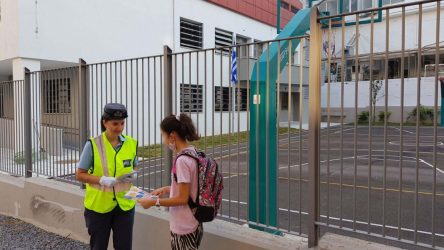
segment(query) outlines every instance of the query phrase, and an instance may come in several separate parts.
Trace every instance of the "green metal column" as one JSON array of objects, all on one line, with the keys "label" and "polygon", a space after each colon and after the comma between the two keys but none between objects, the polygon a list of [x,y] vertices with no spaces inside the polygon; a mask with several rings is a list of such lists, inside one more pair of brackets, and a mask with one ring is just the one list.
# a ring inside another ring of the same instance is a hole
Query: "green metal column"
[{"label": "green metal column", "polygon": [[[280,48],[280,67],[278,70],[278,42],[271,43],[268,48],[264,51],[259,60],[254,67],[251,78],[250,105],[251,109],[250,118],[250,124],[249,187],[249,221],[259,223],[260,225],[250,223],[250,227],[274,233],[279,233],[275,230],[267,230],[263,225],[270,227],[276,227],[278,222],[277,217],[278,210],[277,197],[278,166],[276,166],[277,154],[277,136],[276,132],[277,120],[277,105],[276,100],[277,95],[276,82],[278,74],[287,66],[288,62],[289,53],[293,54],[301,39],[292,39],[291,51],[289,51],[289,40],[281,41]],[[281,32],[277,38],[280,39],[304,35],[309,28],[310,24],[310,9],[303,9],[297,13]]]}]

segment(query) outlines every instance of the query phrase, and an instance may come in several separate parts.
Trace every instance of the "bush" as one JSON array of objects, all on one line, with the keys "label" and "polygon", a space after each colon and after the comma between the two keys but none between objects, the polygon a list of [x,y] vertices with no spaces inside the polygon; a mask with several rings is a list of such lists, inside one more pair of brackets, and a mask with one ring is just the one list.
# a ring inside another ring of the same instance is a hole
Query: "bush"
[{"label": "bush", "polygon": [[[46,159],[46,155],[45,152],[41,151],[40,152],[34,151],[32,153],[32,163],[34,163],[37,161],[44,160]],[[14,155],[14,162],[17,164],[25,164],[25,152],[23,151],[21,152],[19,152]]]},{"label": "bush", "polygon": [[[422,105],[420,105],[419,110],[419,115],[420,123],[423,124],[429,123],[433,122],[434,118],[434,110],[429,108],[427,108]],[[408,116],[407,120],[410,122],[416,122],[417,118],[417,108],[414,108],[408,115]]]},{"label": "bush", "polygon": [[360,112],[360,113],[358,117],[358,123],[368,123],[369,119],[369,111],[364,111]]},{"label": "bush", "polygon": [[385,117],[387,117],[387,122],[390,119],[391,113],[389,110],[386,114],[384,111],[381,111],[378,113],[378,117],[380,122],[384,122],[385,121]]}]

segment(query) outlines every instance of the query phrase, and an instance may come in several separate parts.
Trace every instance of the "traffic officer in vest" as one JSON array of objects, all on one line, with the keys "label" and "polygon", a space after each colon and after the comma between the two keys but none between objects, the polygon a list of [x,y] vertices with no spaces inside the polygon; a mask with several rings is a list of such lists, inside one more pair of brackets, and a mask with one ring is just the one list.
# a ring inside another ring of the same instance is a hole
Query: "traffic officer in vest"
[{"label": "traffic officer in vest", "polygon": [[90,237],[90,248],[96,250],[107,250],[111,228],[113,232],[113,244],[115,249],[132,249],[132,237],[135,209],[135,201],[124,198],[124,194],[131,188],[132,184],[136,177],[136,170],[138,162],[136,157],[137,145],[137,141],[130,137],[122,134],[124,127],[126,118],[128,117],[125,105],[114,103],[110,103],[105,105],[101,121],[102,134],[86,142],[78,164],[76,175],[76,179],[81,182],[86,184],[86,190],[84,202],[85,210],[84,216]]}]

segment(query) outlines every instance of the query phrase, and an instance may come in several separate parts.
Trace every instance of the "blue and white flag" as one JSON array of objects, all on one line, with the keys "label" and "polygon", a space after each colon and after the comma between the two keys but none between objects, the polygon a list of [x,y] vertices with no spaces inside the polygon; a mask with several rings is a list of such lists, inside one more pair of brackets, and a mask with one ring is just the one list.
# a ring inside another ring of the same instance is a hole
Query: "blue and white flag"
[{"label": "blue and white flag", "polygon": [[235,49],[232,50],[231,59],[232,59],[231,66],[231,83],[233,84],[237,84],[237,54]]}]

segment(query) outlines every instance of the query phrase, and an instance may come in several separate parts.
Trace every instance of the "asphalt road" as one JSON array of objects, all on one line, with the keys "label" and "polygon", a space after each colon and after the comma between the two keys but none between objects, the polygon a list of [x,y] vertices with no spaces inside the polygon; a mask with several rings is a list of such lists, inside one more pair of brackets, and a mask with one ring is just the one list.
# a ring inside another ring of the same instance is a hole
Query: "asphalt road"
[{"label": "asphalt road", "polygon": [[[435,148],[433,127],[420,127],[417,146],[417,135],[415,127],[405,127],[401,133],[399,127],[389,127],[384,131],[384,127],[373,127],[370,138],[368,126],[360,126],[357,130],[352,126],[326,128],[321,131],[321,149],[320,153],[321,169],[320,184],[321,222],[352,229],[414,241],[416,231],[417,242],[432,244],[432,207],[434,203],[435,243],[444,248],[444,129],[438,128]],[[278,219],[281,230],[305,234],[309,201],[308,182],[308,132],[304,131],[279,136],[278,196],[277,200],[279,211]],[[243,223],[248,218],[248,148],[246,143],[242,143],[205,150],[218,161],[224,175],[224,198],[221,213],[225,218]],[[140,168],[140,178],[137,183],[148,190],[168,183],[169,172],[165,169],[162,158],[142,162]],[[437,167],[434,172],[434,161]]]},{"label": "asphalt road", "polygon": [[[338,126],[321,130],[320,171],[320,201],[321,223],[328,224],[334,227],[343,226],[341,233],[348,234],[348,229],[411,241],[432,245],[432,233],[435,233],[435,245],[444,248],[444,129],[437,128],[436,145],[433,127],[421,127],[418,134],[415,127],[404,127],[402,131],[397,127],[374,127],[370,133],[368,126],[360,126],[355,130],[354,126]],[[295,234],[307,234],[307,223],[310,200],[308,185],[308,130],[279,136],[278,173],[278,195],[277,199],[279,230]],[[224,176],[224,191],[221,212],[222,218],[244,224],[248,218],[248,192],[249,180],[248,147],[247,142],[213,148],[204,149],[208,155],[216,159],[220,165]],[[148,191],[167,184],[170,176],[162,158],[140,161],[138,185]],[[324,232],[331,229],[322,226]]]}]

